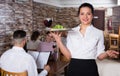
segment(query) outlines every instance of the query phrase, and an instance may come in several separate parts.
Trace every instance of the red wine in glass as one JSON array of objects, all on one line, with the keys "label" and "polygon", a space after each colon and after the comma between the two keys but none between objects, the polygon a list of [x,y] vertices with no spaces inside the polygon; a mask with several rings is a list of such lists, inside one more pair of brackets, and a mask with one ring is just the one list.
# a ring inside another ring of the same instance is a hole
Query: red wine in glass
[{"label": "red wine in glass", "polygon": [[51,18],[50,20],[45,19],[47,20],[44,20],[44,25],[47,27],[51,27],[52,23],[52,22]]}]

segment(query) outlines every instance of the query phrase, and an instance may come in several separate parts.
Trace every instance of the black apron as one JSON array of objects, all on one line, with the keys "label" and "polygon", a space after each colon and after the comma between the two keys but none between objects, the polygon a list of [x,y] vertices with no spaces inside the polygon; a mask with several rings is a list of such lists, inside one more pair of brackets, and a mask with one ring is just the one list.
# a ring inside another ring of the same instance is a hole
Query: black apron
[{"label": "black apron", "polygon": [[98,71],[97,65],[95,60],[93,59],[74,59],[72,58],[68,67],[67,74],[67,76],[99,76]]}]

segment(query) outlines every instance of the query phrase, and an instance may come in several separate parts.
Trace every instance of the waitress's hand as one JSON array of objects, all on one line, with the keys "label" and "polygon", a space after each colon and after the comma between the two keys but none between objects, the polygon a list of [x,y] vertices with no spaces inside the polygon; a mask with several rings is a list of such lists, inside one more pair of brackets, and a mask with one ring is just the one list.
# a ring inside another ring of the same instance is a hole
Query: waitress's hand
[{"label": "waitress's hand", "polygon": [[61,42],[61,38],[62,32],[52,32],[50,33],[53,38],[54,38],[56,42]]},{"label": "waitress's hand", "polygon": [[106,53],[108,57],[113,58],[118,58],[119,52],[118,52],[114,50],[107,50]]}]

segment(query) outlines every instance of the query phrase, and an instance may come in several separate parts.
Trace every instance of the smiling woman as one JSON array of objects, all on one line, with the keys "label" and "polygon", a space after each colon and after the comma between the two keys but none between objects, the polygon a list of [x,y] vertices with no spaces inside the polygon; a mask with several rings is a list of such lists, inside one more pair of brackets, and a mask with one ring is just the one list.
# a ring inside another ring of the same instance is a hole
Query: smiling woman
[{"label": "smiling woman", "polygon": [[104,40],[103,31],[98,29],[93,26],[92,21],[94,13],[94,9],[92,5],[88,3],[84,3],[78,7],[78,13],[79,19],[81,23],[77,26],[73,28],[72,27],[72,32],[68,30],[66,42],[67,42],[65,47],[63,43],[62,42],[61,37],[61,33],[51,33],[51,34],[55,39],[59,48],[60,48],[61,53],[69,60],[70,60],[69,66],[67,72],[67,76],[81,76],[99,76],[98,71],[97,65],[95,60],[98,59],[102,60],[108,57],[116,58],[117,57],[119,53],[113,50],[110,50],[104,51],[105,47],[104,46]]}]

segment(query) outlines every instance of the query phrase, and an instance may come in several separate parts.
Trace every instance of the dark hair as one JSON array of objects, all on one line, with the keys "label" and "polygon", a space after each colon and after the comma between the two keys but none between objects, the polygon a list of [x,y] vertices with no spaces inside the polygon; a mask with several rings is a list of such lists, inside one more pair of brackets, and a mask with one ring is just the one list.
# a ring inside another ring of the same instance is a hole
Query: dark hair
[{"label": "dark hair", "polygon": [[27,37],[26,36],[26,32],[22,30],[16,30],[13,34],[13,38],[15,39],[19,39]]},{"label": "dark hair", "polygon": [[50,34],[50,31],[48,31],[47,30],[46,35]]},{"label": "dark hair", "polygon": [[34,31],[31,36],[31,40],[33,41],[36,41],[40,34],[38,31]]},{"label": "dark hair", "polygon": [[78,14],[79,17],[80,9],[83,7],[87,7],[91,9],[92,14],[94,14],[94,6],[93,8],[92,4],[88,3],[84,3],[80,6],[79,5]]}]

